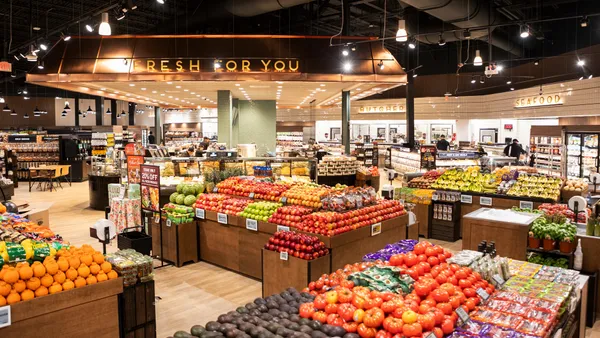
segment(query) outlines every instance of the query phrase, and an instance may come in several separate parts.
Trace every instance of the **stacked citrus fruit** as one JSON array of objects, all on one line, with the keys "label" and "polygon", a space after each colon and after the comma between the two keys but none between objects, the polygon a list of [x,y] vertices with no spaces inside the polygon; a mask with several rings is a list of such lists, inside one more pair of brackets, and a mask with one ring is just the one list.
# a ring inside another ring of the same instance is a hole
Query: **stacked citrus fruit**
[{"label": "stacked citrus fruit", "polygon": [[61,249],[57,252],[56,257],[48,257],[42,262],[36,261],[31,264],[25,262],[19,263],[14,266],[5,265],[0,272],[0,306],[19,302],[93,284],[118,277],[117,272],[113,270],[111,263],[104,260],[104,255],[98,252],[88,245],[84,245],[80,248]]}]

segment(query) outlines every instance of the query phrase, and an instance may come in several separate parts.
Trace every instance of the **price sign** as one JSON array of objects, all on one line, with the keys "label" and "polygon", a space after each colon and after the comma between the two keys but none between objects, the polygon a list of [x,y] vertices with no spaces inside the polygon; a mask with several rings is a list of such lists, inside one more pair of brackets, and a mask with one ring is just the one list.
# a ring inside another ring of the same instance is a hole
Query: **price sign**
[{"label": "price sign", "polygon": [[288,259],[288,252],[283,251],[281,252],[280,253],[280,259],[283,260],[287,261]]},{"label": "price sign", "polygon": [[287,202],[287,196],[286,198],[285,196],[281,198],[281,202],[282,204],[286,204]]},{"label": "price sign", "polygon": [[371,236],[375,236],[380,234],[382,230],[382,226],[381,223],[376,223],[371,225]]},{"label": "price sign", "polygon": [[455,312],[463,323],[469,322],[470,318],[468,314],[462,307],[458,307],[455,311]]},{"label": "price sign", "polygon": [[499,274],[496,274],[492,276],[493,282],[494,280],[497,284],[498,285],[502,285],[506,282],[505,281]]},{"label": "price sign", "polygon": [[125,195],[126,189],[124,186],[120,186],[119,197],[120,199],[124,199]]},{"label": "price sign", "polygon": [[254,231],[258,231],[258,223],[256,220],[247,218],[246,221],[246,229]]},{"label": "price sign", "polygon": [[470,195],[461,195],[461,203],[470,204],[472,204],[472,196]]},{"label": "price sign", "polygon": [[249,198],[254,199],[255,194],[256,193],[252,192],[249,194]]},{"label": "price sign", "polygon": [[485,206],[492,206],[492,198],[488,197],[481,197],[480,200],[480,205]]},{"label": "price sign", "polygon": [[489,300],[490,295],[482,288],[478,288],[476,291],[477,295],[481,298],[482,298],[483,301],[487,301],[488,298]]},{"label": "price sign", "polygon": [[227,214],[219,213],[217,215],[217,219],[218,223],[223,224],[228,224],[228,216]]},{"label": "price sign", "polygon": [[196,218],[203,219],[205,219],[205,211],[206,210],[197,208],[196,211],[195,216],[196,214]]},{"label": "price sign", "polygon": [[213,193],[218,193],[218,188],[216,187],[213,188]]},{"label": "price sign", "polygon": [[433,332],[431,333],[424,338],[437,338],[437,337]]},{"label": "price sign", "polygon": [[172,223],[171,219],[167,219],[166,221],[166,225],[167,227],[171,227],[172,225]]},{"label": "price sign", "polygon": [[533,202],[531,201],[520,201],[519,206],[522,209],[533,209]]},{"label": "price sign", "polygon": [[278,233],[280,231],[290,231],[290,228],[287,226],[277,225],[277,229]]},{"label": "price sign", "polygon": [[6,327],[11,325],[11,308],[9,304],[8,306],[6,306],[0,307],[0,328]]},{"label": "price sign", "polygon": [[400,204],[404,205],[405,204],[405,200],[403,199],[399,199]]}]

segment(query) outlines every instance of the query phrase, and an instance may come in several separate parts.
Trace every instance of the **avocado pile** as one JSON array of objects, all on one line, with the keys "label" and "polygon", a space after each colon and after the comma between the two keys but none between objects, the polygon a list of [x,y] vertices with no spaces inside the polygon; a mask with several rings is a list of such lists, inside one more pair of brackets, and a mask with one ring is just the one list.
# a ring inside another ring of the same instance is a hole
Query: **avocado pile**
[{"label": "avocado pile", "polygon": [[217,321],[210,321],[204,326],[196,325],[191,328],[190,332],[178,331],[174,334],[173,338],[188,338],[192,337],[209,338],[319,338],[331,337],[360,338],[357,334],[347,333],[343,328],[326,324],[322,324],[318,321],[301,318],[298,313],[301,304],[313,301],[314,297],[307,293],[301,293],[292,287],[283,292],[264,298],[258,298],[242,307],[219,316]]}]

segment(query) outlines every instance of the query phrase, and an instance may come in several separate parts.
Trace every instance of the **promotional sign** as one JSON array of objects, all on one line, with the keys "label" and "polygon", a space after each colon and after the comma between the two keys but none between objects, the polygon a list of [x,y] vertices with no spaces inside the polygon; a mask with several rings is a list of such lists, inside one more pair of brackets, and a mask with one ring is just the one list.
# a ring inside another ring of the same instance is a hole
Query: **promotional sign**
[{"label": "promotional sign", "polygon": [[139,184],[140,182],[140,167],[144,162],[144,157],[139,155],[128,155],[127,158],[127,164],[128,182],[130,183],[134,183]]},{"label": "promotional sign", "polygon": [[160,211],[159,199],[160,183],[160,167],[154,165],[140,164],[140,175],[141,195],[141,199],[142,209],[147,210],[158,212]]},{"label": "promotional sign", "polygon": [[437,149],[435,145],[424,145],[420,147],[420,155],[421,169],[424,169],[431,170],[436,168],[436,157]]}]

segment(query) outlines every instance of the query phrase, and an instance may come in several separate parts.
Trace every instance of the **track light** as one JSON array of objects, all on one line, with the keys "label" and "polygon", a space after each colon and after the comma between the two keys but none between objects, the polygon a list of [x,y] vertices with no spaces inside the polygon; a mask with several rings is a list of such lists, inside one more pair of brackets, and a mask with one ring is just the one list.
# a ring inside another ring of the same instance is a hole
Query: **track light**
[{"label": "track light", "polygon": [[401,19],[398,24],[398,29],[396,35],[396,41],[401,42],[406,42],[408,38],[407,32],[405,26],[405,20]]},{"label": "track light", "polygon": [[485,77],[481,76],[479,82],[481,83],[479,84],[484,84],[485,82]]},{"label": "track light", "polygon": [[28,100],[31,98],[27,96],[24,96],[23,98],[24,100]]},{"label": "track light", "polygon": [[65,100],[65,104],[64,111],[69,112],[71,111],[71,109],[67,100],[66,102]]},{"label": "track light", "polygon": [[68,41],[71,40],[71,35],[67,33],[68,34],[65,34],[61,33],[61,37],[64,41]]},{"label": "track light", "polygon": [[356,44],[355,46],[354,44],[351,48],[351,51],[354,52],[357,50]]},{"label": "track light", "polygon": [[538,66],[539,64],[539,60],[535,60],[534,63],[535,66]]},{"label": "track light", "polygon": [[14,70],[12,71],[10,76],[12,77],[10,78],[16,78],[16,71]]},{"label": "track light", "polygon": [[162,4],[166,3],[165,2],[164,0],[157,0],[157,3]]},{"label": "track light", "polygon": [[408,47],[411,49],[415,49],[417,45],[416,39],[414,37],[409,39]]},{"label": "track light", "polygon": [[526,25],[525,27],[521,26],[520,27],[520,37],[526,39],[524,38],[528,38],[530,35],[530,31],[529,26]]},{"label": "track light", "polygon": [[6,104],[3,109],[3,112],[9,112],[11,111],[8,105],[9,104]]},{"label": "track light", "polygon": [[17,114],[15,110],[13,109],[11,113],[9,114],[12,116],[16,116]]},{"label": "track light", "polygon": [[40,46],[41,50],[45,51],[49,48],[48,47],[47,43],[43,42],[42,41],[39,45],[39,48]]},{"label": "track light", "polygon": [[344,56],[348,56],[349,54],[349,50],[346,48],[345,47],[342,51],[342,55]]},{"label": "track light", "polygon": [[378,66],[380,70],[384,70],[385,67],[383,62],[381,59],[378,64]]},{"label": "track light", "polygon": [[94,26],[93,26],[90,24],[86,24],[85,27],[87,31],[91,33],[94,32]]},{"label": "track light", "polygon": [[122,12],[121,10],[115,12],[115,18],[117,21],[121,21],[121,20],[125,19],[126,15],[126,12]]},{"label": "track light", "polygon": [[474,66],[482,66],[483,62],[482,58],[480,54],[480,50],[476,50],[476,55],[473,61]]},{"label": "track light", "polygon": [[37,67],[37,68],[41,70],[44,69],[44,61],[39,61]]},{"label": "track light", "polygon": [[107,12],[105,12],[101,14],[101,24],[100,22],[98,33],[103,36],[110,36],[111,34],[111,28],[109,22],[109,16]]},{"label": "track light", "polygon": [[416,78],[418,75],[415,71],[412,76],[414,78]]},{"label": "track light", "polygon": [[585,61],[580,59],[577,61],[577,65],[581,67],[583,67],[585,65]]},{"label": "track light", "polygon": [[510,79],[505,83],[508,85],[512,84],[512,80]]},{"label": "track light", "polygon": [[593,74],[590,74],[588,77],[588,79],[592,79],[593,78]]},{"label": "track light", "polygon": [[38,57],[37,56],[36,52],[33,45],[30,45],[29,50],[25,56],[23,57],[28,60],[26,61],[32,62],[36,62]]},{"label": "track light", "polygon": [[473,84],[477,83],[476,82],[475,76],[472,76],[471,83]]},{"label": "track light", "polygon": [[15,55],[12,56],[14,57],[16,61],[19,61],[20,60],[19,56]]},{"label": "track light", "polygon": [[511,87],[510,90],[513,91],[516,89],[513,87]]},{"label": "track light", "polygon": [[441,33],[439,36],[438,45],[440,46],[444,46],[446,44],[446,40],[444,39],[443,38]]},{"label": "track light", "polygon": [[588,27],[589,23],[588,17],[586,16],[584,16],[580,21],[580,25],[583,29],[584,28]]},{"label": "track light", "polygon": [[24,88],[22,91],[23,94],[28,94],[28,92],[27,88]]},{"label": "track light", "polygon": [[352,68],[352,64],[349,62],[345,62],[343,65],[343,69],[345,72],[349,72]]}]

